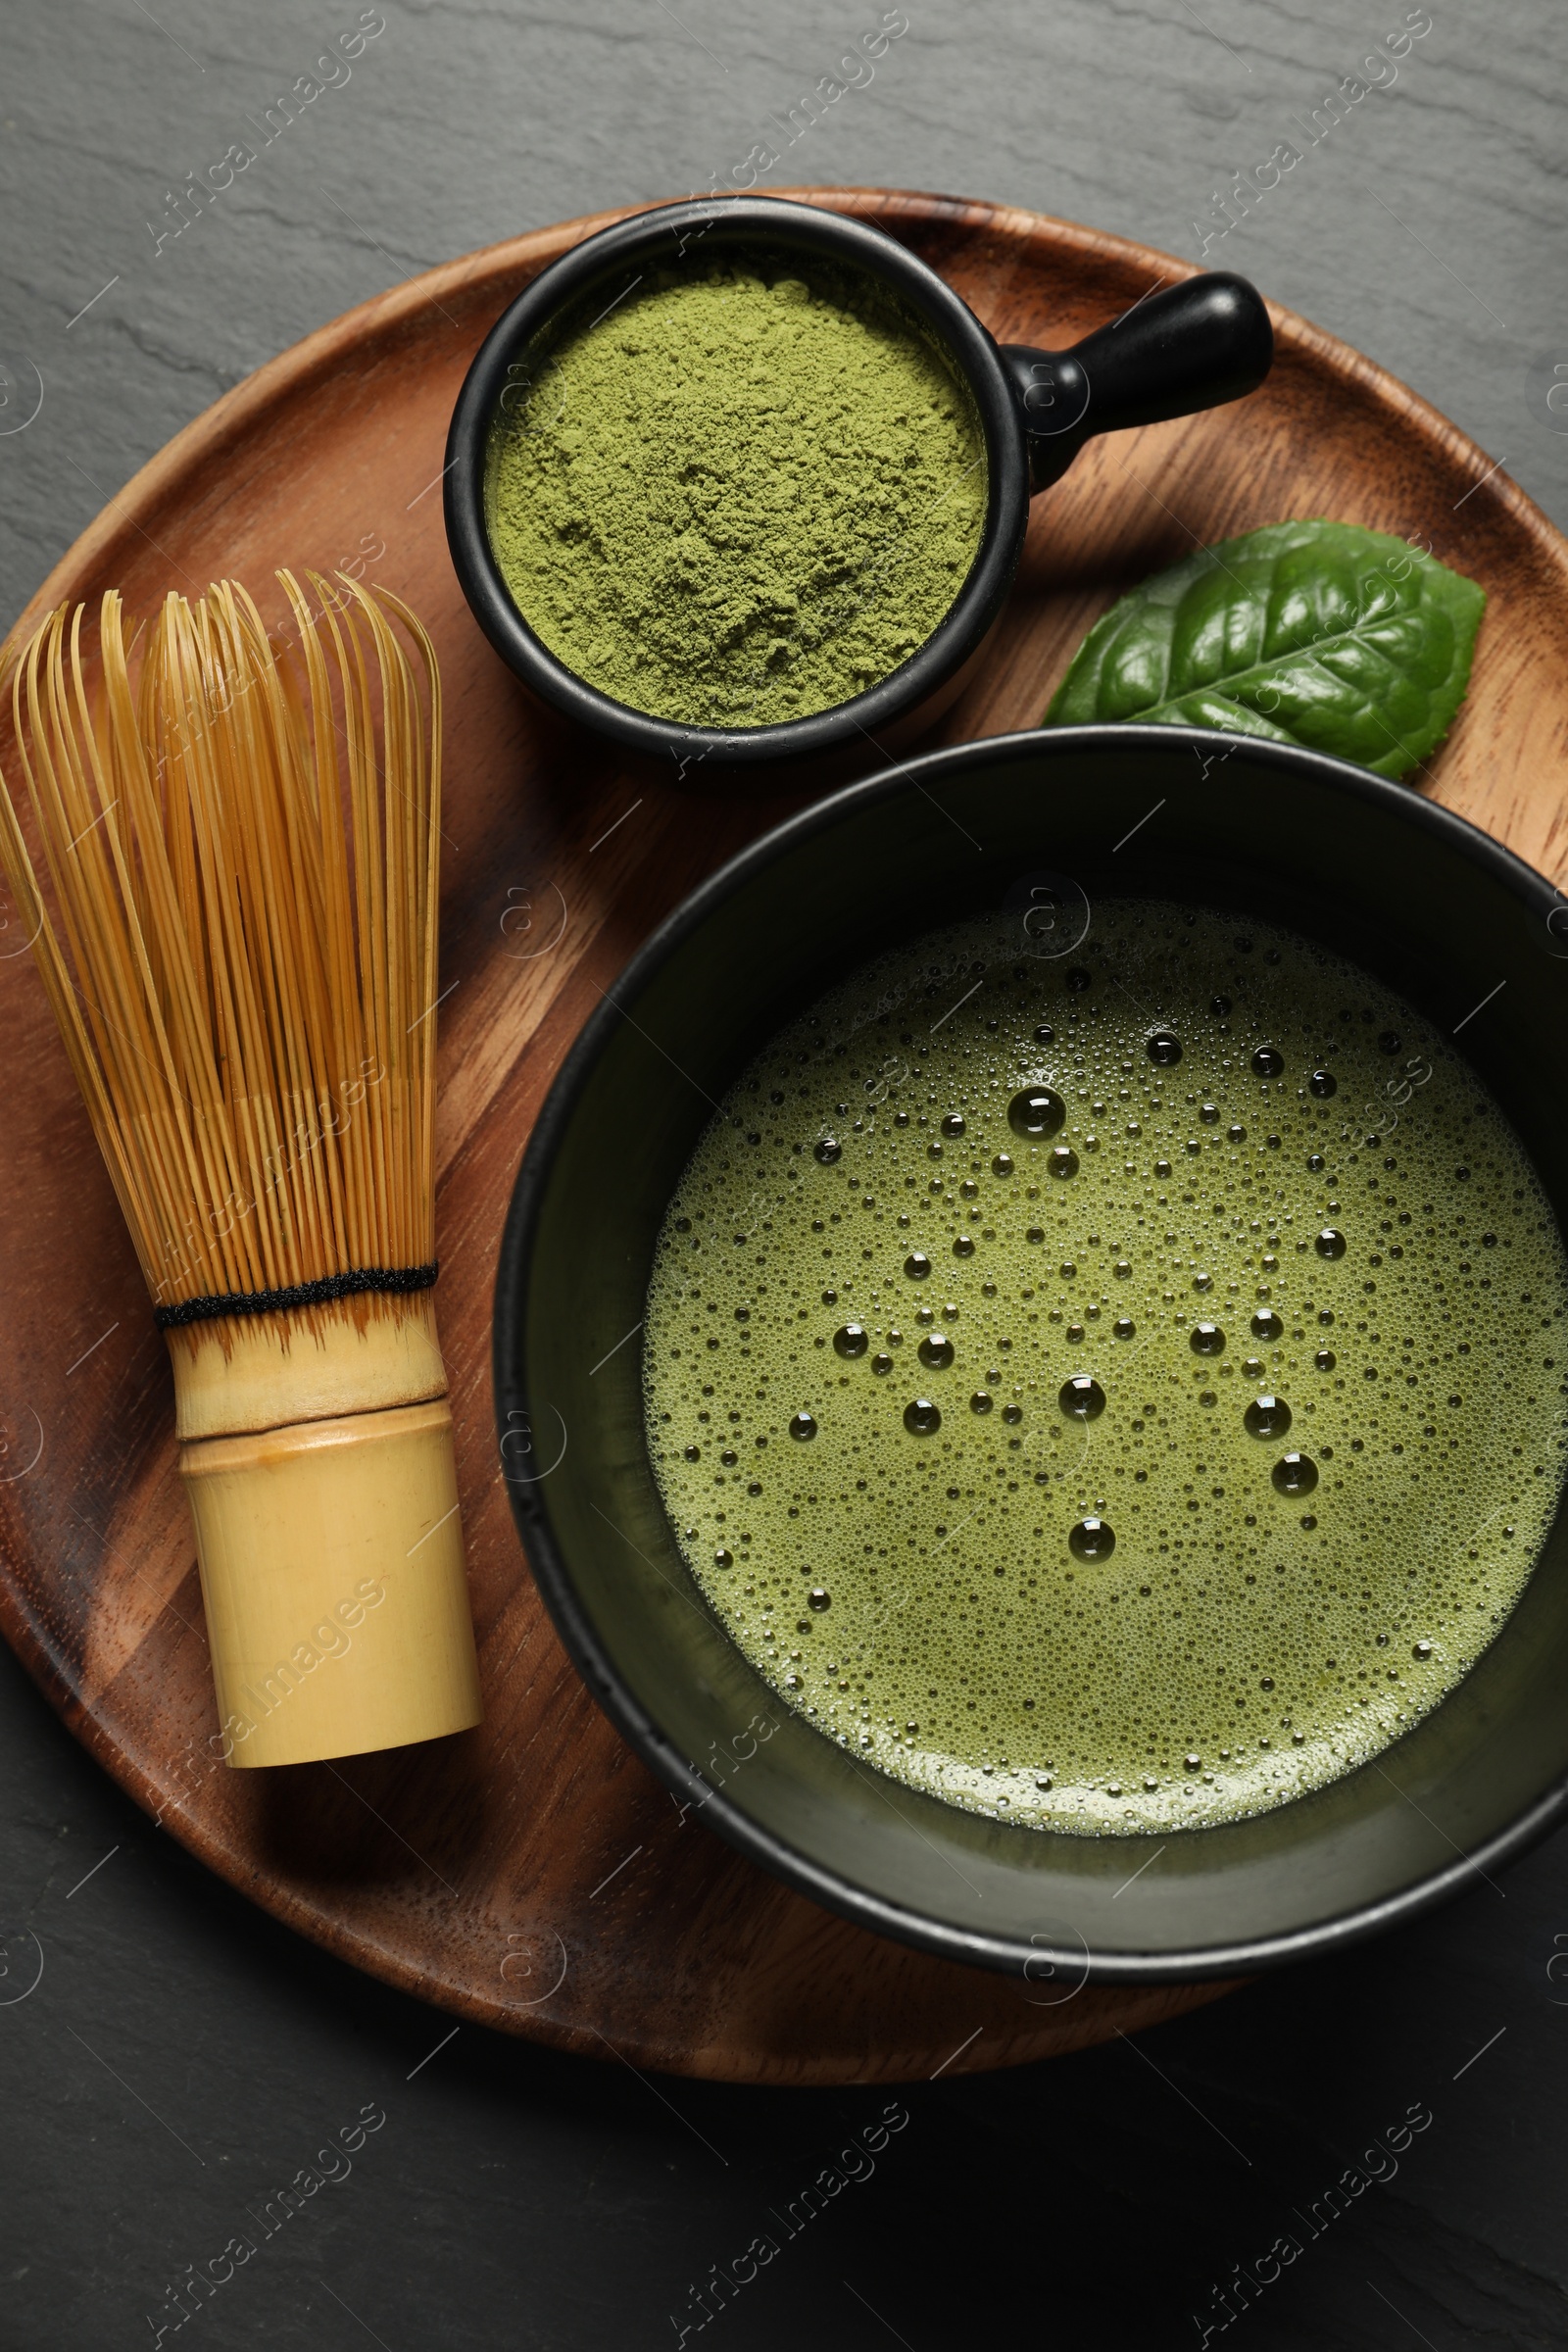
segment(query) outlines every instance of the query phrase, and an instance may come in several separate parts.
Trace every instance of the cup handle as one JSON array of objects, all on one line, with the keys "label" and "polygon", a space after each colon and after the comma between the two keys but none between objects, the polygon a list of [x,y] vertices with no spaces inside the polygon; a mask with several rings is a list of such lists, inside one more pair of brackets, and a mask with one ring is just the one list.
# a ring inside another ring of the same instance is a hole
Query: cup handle
[{"label": "cup handle", "polygon": [[1018,394],[1029,451],[1032,493],[1056,482],[1088,440],[1097,434],[1158,422],[1227,403],[1254,390],[1270,372],[1274,340],[1265,303],[1250,282],[1230,272],[1204,273],[1146,298],[1064,353],[1003,345],[999,353]]}]

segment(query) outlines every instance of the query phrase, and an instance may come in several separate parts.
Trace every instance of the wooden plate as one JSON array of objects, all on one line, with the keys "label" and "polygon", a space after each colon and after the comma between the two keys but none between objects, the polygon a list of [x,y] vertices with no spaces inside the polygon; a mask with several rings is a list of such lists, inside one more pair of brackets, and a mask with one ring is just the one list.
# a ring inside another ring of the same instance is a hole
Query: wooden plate
[{"label": "wooden plate", "polygon": [[[207,1743],[216,1727],[192,1543],[175,1470],[169,1371],[126,1239],[16,920],[0,936],[8,1112],[0,1132],[0,1283],[6,1343],[0,1380],[0,1625],[56,1708],[122,1785],[198,1856],[281,1919],[362,1967],[465,2017],[642,2067],[775,2083],[890,2081],[1037,2058],[1152,2023],[1223,1987],[1120,1990],[1025,1984],[931,1959],[848,1926],[741,1861],[658,1787],[599,1715],[553,1636],[514,1538],[493,1443],[487,1339],[498,1234],[530,1121],[572,1035],[632,949],[691,886],[803,797],[799,778],[723,802],[651,780],[526,700],[471,623],[447,560],[439,480],[451,406],[478,340],[522,283],[611,214],[524,237],[415,279],[310,337],[224,397],[137,475],[71,551],[24,617],[118,584],[133,609],[230,571],[259,586],[278,564],[355,568],[408,597],[434,633],[448,709],[439,1159],[440,1299],[488,1713],[479,1732],[420,1748],[270,1774],[227,1771]],[[1568,548],[1531,503],[1455,429],[1370,363],[1298,318],[1278,312],[1279,361],[1263,392],[1216,415],[1093,444],[1063,484],[1037,503],[1018,586],[985,667],[942,727],[952,741],[1034,723],[1084,629],[1121,588],[1199,544],[1286,516],[1326,514],[1408,535],[1483,582],[1490,597],[1469,706],[1423,784],[1552,874],[1562,867],[1568,670]],[[1143,248],[1024,213],[914,195],[806,190],[815,201],[879,222],[943,271],[1001,339],[1064,344],[1188,268]],[[0,723],[0,764],[17,777],[8,718]]]}]

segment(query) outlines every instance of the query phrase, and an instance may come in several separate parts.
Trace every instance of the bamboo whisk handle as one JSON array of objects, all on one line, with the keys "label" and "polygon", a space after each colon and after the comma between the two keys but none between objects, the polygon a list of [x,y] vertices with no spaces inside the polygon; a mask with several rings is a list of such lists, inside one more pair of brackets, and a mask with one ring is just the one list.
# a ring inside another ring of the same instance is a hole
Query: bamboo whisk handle
[{"label": "bamboo whisk handle", "polygon": [[423,1740],[470,1727],[480,1720],[481,1702],[465,1567],[449,1404],[435,1399],[185,1444],[179,1464],[194,1524],[225,1758],[239,1767],[305,1762]]}]

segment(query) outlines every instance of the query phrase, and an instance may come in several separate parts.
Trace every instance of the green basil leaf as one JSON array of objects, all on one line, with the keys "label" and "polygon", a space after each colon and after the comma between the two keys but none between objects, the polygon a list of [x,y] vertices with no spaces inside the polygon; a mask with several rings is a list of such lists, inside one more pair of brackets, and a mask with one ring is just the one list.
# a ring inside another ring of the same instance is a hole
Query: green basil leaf
[{"label": "green basil leaf", "polygon": [[1324,751],[1395,779],[1425,760],[1446,734],[1464,696],[1486,593],[1479,586],[1396,538],[1342,522],[1314,519],[1271,525],[1201,551],[1151,578],[1119,601],[1088,633],[1046,715],[1046,726],[1098,721],[1184,724],[1227,729]]}]

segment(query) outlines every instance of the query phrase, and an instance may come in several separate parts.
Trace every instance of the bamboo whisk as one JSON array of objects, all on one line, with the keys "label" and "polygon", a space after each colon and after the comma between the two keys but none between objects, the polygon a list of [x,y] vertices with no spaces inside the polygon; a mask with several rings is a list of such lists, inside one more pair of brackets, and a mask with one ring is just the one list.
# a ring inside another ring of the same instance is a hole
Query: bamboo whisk
[{"label": "bamboo whisk", "polygon": [[12,687],[16,739],[59,925],[45,900],[10,792],[0,778],[0,854],[172,1356],[180,1464],[194,1522],[225,1753],[235,1765],[294,1762],[418,1740],[474,1724],[480,1713],[444,1373],[434,1319],[433,1125],[441,716],[438,669],[428,636],[398,598],[308,573],[309,590],[281,572],[298,645],[278,647],[243,587],[223,581],[194,603],[169,596],[134,666],[118,593],[104,595],[95,643],[84,641],[83,609],[54,612],[19,657]]}]

